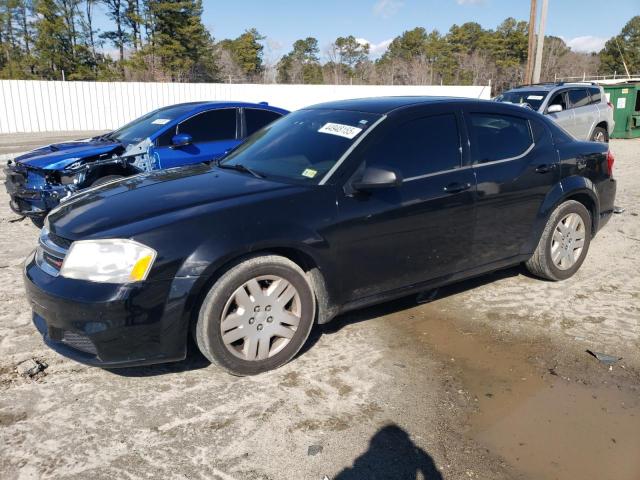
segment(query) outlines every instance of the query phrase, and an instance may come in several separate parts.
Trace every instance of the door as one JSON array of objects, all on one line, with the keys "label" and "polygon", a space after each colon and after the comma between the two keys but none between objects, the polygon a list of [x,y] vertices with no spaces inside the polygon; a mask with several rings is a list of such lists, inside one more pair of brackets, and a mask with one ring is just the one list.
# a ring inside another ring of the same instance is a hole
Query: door
[{"label": "door", "polygon": [[[545,113],[564,129],[568,132],[573,135],[575,130],[573,115],[573,111],[569,107],[566,90],[553,95],[550,100]],[[554,113],[548,113],[548,108],[552,105],[559,105],[562,107],[562,111]]]},{"label": "door", "polygon": [[568,91],[568,97],[569,103],[574,115],[573,123],[575,132],[574,135],[578,140],[589,140],[592,129],[598,120],[599,112],[597,105],[591,103],[591,99],[586,88],[582,89],[572,89]]},{"label": "door", "polygon": [[471,148],[471,158],[477,182],[476,225],[474,235],[473,260],[476,267],[508,259],[523,253],[532,236],[533,227],[546,194],[559,179],[558,159],[549,129],[540,121],[528,116],[506,115],[497,113],[475,112],[471,110],[465,113]]},{"label": "door", "polygon": [[[237,108],[227,108],[206,111],[199,113],[179,123],[175,131],[167,132],[158,138],[155,150],[159,161],[159,168],[168,168],[213,160],[220,157],[228,150],[240,143],[237,113]],[[178,133],[186,133],[192,137],[192,143],[181,147],[172,147],[171,138]]]},{"label": "door", "polygon": [[464,269],[473,240],[475,183],[472,170],[463,164],[460,122],[462,117],[452,112],[408,120],[389,130],[362,153],[358,169],[350,180],[357,181],[366,167],[375,167],[395,170],[403,177],[401,186],[343,195],[338,202],[342,243],[339,248],[344,293],[352,300],[417,284]]}]

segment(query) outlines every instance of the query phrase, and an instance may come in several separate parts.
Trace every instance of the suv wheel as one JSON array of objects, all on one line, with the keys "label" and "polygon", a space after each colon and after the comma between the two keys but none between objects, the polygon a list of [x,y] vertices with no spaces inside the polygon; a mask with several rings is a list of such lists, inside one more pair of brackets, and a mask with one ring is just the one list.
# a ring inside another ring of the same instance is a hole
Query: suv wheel
[{"label": "suv wheel", "polygon": [[202,304],[195,330],[196,343],[203,354],[213,363],[235,375],[251,375],[277,368],[292,359],[304,344],[311,330],[315,315],[315,297],[305,274],[299,266],[284,257],[269,255],[251,258],[238,264],[229,270],[213,285]]},{"label": "suv wheel", "polygon": [[609,139],[608,133],[607,130],[601,127],[596,127],[593,132],[590,140],[592,141],[604,143],[608,143]]},{"label": "suv wheel", "polygon": [[570,200],[563,203],[554,210],[544,230],[534,254],[526,263],[528,270],[535,275],[545,279],[556,281],[569,278],[580,268],[587,254],[590,243],[592,222],[590,213],[582,204],[576,201]]}]

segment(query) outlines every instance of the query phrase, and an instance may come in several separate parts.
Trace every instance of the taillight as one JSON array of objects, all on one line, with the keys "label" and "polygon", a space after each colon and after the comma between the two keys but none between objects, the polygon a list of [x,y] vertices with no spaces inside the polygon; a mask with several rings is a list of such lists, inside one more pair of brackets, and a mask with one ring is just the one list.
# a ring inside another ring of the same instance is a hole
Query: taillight
[{"label": "taillight", "polygon": [[613,104],[611,102],[607,102],[608,107],[612,109],[614,108]]},{"label": "taillight", "polygon": [[613,176],[613,168],[615,160],[615,159],[613,155],[610,150],[609,150],[607,154],[607,169],[609,177]]}]

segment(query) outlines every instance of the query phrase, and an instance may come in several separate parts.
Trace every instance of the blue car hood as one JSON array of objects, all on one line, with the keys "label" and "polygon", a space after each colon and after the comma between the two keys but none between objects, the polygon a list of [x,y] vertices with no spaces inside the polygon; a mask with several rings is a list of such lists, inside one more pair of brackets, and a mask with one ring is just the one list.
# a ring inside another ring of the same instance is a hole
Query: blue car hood
[{"label": "blue car hood", "polygon": [[16,158],[15,162],[22,165],[34,168],[50,170],[61,170],[77,160],[85,158],[107,154],[121,148],[122,144],[118,142],[106,141],[89,140],[85,141],[77,141],[58,143],[39,148],[26,153]]}]

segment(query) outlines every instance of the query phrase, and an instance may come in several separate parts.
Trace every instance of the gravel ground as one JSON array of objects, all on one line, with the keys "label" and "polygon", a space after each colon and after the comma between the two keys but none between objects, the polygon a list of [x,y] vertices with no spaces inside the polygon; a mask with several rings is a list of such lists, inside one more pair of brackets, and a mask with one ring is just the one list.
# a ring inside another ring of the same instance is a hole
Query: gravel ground
[{"label": "gravel ground", "polygon": [[[109,372],[71,362],[44,347],[33,326],[22,286],[21,263],[36,243],[37,231],[28,221],[18,221],[8,208],[6,194],[0,194],[0,413],[0,479],[62,478],[83,479],[324,479],[430,479],[586,478],[579,465],[619,465],[612,478],[634,480],[640,475],[640,465],[633,459],[640,446],[635,428],[640,415],[638,404],[640,327],[640,176],[638,172],[640,141],[612,141],[618,181],[618,205],[624,208],[594,240],[585,264],[573,279],[557,284],[535,280],[516,268],[442,289],[435,300],[422,306],[408,299],[352,313],[316,330],[301,355],[280,370],[251,378],[235,378],[218,371],[194,351],[185,362]],[[584,353],[585,347],[621,356],[625,359],[609,369]],[[561,427],[560,434],[551,431],[535,416],[557,409],[553,422]],[[530,442],[552,446],[549,452],[529,445],[524,455],[511,450]],[[562,448],[573,443],[584,446],[580,455],[564,454]],[[569,426],[588,418],[592,429],[586,432]],[[25,361],[35,361],[33,375],[24,374]],[[512,419],[532,418],[532,424],[519,424]],[[563,444],[554,448],[554,437],[562,438]],[[607,444],[592,441],[600,435]],[[515,440],[525,431],[527,440]],[[563,454],[552,459],[554,449]],[[508,429],[517,423],[518,433]]]}]

